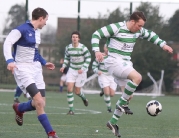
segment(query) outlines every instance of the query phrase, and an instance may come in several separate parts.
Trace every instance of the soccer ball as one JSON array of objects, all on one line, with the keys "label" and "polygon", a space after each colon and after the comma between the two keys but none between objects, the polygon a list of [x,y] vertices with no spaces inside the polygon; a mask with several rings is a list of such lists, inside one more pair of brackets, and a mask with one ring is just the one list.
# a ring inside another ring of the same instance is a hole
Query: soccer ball
[{"label": "soccer ball", "polygon": [[161,103],[155,100],[153,100],[149,101],[146,105],[146,107],[147,113],[151,116],[155,116],[159,115],[162,111],[162,107]]}]

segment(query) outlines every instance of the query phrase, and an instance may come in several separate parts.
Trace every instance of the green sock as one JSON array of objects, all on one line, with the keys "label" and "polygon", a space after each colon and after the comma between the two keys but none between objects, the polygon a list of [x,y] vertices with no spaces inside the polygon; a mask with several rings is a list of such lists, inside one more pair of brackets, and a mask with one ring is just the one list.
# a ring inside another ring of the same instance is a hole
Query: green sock
[{"label": "green sock", "polygon": [[86,100],[86,98],[83,92],[79,92],[81,93],[77,95],[80,97],[81,97],[82,100]]},{"label": "green sock", "polygon": [[114,125],[115,125],[120,117],[121,116],[119,116],[115,114],[114,113],[111,119],[110,118],[110,123]]},{"label": "green sock", "polygon": [[111,119],[110,118],[110,123],[114,125],[117,124],[118,119],[123,115],[123,112],[122,112],[117,109],[115,109],[114,113]]},{"label": "green sock", "polygon": [[69,107],[71,111],[74,111],[73,103],[74,99],[73,92],[67,92],[67,99]]},{"label": "green sock", "polygon": [[104,95],[104,100],[108,109],[111,109],[111,103],[110,96],[108,95]]}]

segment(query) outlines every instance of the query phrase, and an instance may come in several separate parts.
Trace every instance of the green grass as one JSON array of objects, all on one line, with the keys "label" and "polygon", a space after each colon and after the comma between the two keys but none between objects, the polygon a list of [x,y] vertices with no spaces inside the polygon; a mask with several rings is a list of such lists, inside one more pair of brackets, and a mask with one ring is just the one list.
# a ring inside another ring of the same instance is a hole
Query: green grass
[{"label": "green grass", "polygon": [[[89,106],[85,107],[79,97],[75,96],[74,106],[76,115],[72,116],[65,115],[68,111],[68,107],[66,99],[66,94],[54,93],[47,93],[46,111],[53,127],[56,131],[60,138],[100,138],[115,138],[111,131],[106,128],[106,122],[111,118],[112,114],[107,113],[103,98],[99,97],[99,95],[86,95],[89,101]],[[162,103],[163,109],[162,113],[158,117],[153,117],[149,116],[146,112],[145,106],[147,102],[151,100],[151,97],[139,96],[134,96],[130,104],[130,108],[134,111],[134,115],[130,116],[124,115],[119,119],[118,124],[120,128],[120,132],[123,138],[179,138],[179,108],[178,110],[179,102],[179,97],[173,96],[159,97],[155,98]],[[14,113],[11,107],[13,100],[13,93],[8,93],[2,92],[0,95],[0,138],[43,138],[47,137],[41,125],[36,117],[35,111],[24,114],[24,122],[23,126],[19,126],[15,123],[14,118]],[[116,95],[112,98],[113,110],[116,102],[120,95]],[[19,99],[22,101],[27,101],[23,96]],[[93,114],[95,111],[102,112],[97,114]],[[99,129],[99,132],[94,132]]]}]

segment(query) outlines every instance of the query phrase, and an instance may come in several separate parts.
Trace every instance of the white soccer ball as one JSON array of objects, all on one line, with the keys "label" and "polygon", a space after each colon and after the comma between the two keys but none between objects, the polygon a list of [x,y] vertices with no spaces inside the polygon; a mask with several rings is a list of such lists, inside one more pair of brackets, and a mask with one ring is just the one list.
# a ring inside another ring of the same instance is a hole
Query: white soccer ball
[{"label": "white soccer ball", "polygon": [[146,107],[147,113],[151,116],[155,116],[159,115],[162,111],[162,107],[161,103],[155,100],[153,100],[149,101],[146,105]]}]

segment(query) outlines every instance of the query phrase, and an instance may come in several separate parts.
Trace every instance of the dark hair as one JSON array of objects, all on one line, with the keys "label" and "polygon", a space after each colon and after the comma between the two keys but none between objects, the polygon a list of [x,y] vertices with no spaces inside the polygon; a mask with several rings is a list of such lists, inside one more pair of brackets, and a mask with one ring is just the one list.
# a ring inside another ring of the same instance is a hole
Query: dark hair
[{"label": "dark hair", "polygon": [[130,20],[139,21],[137,20],[141,19],[146,22],[146,18],[143,12],[139,11],[135,11],[137,12],[133,12],[130,17]]},{"label": "dark hair", "polygon": [[46,17],[48,14],[46,10],[42,8],[38,7],[39,8],[34,9],[32,13],[32,20],[37,20],[41,17],[43,17],[43,19],[46,18]]},{"label": "dark hair", "polygon": [[81,36],[79,32],[78,31],[74,31],[73,33],[72,31],[71,37],[72,39],[72,35],[76,34],[76,36],[77,34],[80,39],[81,37]]}]

